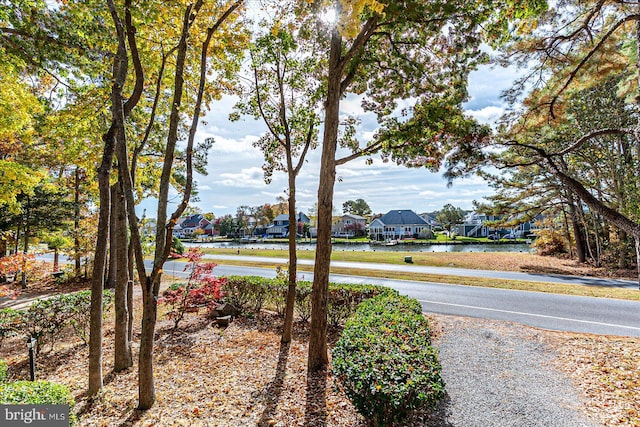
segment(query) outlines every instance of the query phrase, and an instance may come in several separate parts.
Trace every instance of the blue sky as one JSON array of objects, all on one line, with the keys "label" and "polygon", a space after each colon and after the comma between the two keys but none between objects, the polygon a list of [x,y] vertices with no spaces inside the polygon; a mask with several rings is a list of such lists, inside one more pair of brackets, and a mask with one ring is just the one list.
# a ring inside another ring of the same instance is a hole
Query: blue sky
[{"label": "blue sky", "polygon": [[[278,196],[286,196],[287,178],[284,172],[276,172],[270,184],[265,184],[261,167],[263,162],[262,152],[251,145],[264,131],[264,124],[247,117],[239,122],[229,122],[228,117],[235,101],[232,97],[228,97],[211,105],[212,109],[206,116],[197,133],[198,140],[214,136],[216,141],[209,154],[208,176],[196,176],[200,201],[191,204],[200,208],[203,212],[213,212],[217,216],[235,213],[238,206],[243,205],[253,206],[276,202]],[[343,202],[363,198],[371,207],[374,213],[385,213],[392,209],[411,209],[419,213],[437,210],[448,203],[463,209],[471,209],[473,200],[480,200],[491,192],[485,182],[478,177],[457,180],[450,189],[440,173],[434,174],[422,169],[409,169],[376,159],[373,164],[367,166],[363,160],[355,160],[337,168],[337,176],[342,179],[335,185],[334,205],[340,213]],[[518,74],[515,70],[484,66],[471,74],[469,90],[470,99],[465,107],[469,114],[484,123],[493,123],[503,112],[504,105],[499,97],[501,92],[510,86]],[[310,153],[297,181],[298,209],[307,212],[315,203],[318,187],[320,149]],[[348,99],[342,102],[341,112],[358,113],[360,103],[355,99]],[[375,121],[365,115],[359,115],[362,122],[362,135],[373,134]]]}]

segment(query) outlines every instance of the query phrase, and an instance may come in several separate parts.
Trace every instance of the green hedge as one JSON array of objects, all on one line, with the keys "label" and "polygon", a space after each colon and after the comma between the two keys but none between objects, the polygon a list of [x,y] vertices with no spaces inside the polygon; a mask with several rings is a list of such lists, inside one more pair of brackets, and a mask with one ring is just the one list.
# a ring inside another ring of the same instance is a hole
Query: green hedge
[{"label": "green hedge", "polygon": [[[39,351],[44,343],[48,342],[52,349],[62,330],[69,328],[73,330],[77,336],[87,343],[89,330],[91,293],[89,290],[68,294],[62,294],[47,298],[34,301],[29,307],[23,310],[5,309],[0,311],[0,345],[4,338],[17,335],[32,336],[38,340],[37,350]],[[103,302],[105,310],[112,303],[113,295],[112,291],[104,291]]]},{"label": "green hedge", "polygon": [[341,337],[332,350],[333,371],[358,412],[378,426],[385,426],[401,421],[414,409],[434,406],[445,394],[445,385],[440,376],[441,367],[437,358],[437,350],[431,346],[427,319],[423,317],[418,300],[388,293],[363,302],[358,308],[354,316],[347,321]]},{"label": "green hedge", "polygon": [[45,381],[17,381],[3,384],[0,384],[0,404],[60,404],[69,405],[70,420],[70,424],[75,424],[77,420],[75,415],[72,411],[75,405],[75,401],[72,396],[68,387],[56,383]]},{"label": "green hedge", "polygon": [[[284,315],[288,286],[287,282],[280,277],[276,278],[266,278],[255,276],[228,276],[222,291],[226,293],[225,300],[243,310],[258,312],[265,307],[276,312],[280,315]],[[383,293],[398,293],[382,286],[370,285],[342,284],[330,283],[328,294],[328,322],[330,326],[337,326],[343,323],[355,310],[362,301]],[[296,286],[295,311],[300,321],[308,321],[311,314],[311,297],[312,283],[308,281],[299,281]]]}]

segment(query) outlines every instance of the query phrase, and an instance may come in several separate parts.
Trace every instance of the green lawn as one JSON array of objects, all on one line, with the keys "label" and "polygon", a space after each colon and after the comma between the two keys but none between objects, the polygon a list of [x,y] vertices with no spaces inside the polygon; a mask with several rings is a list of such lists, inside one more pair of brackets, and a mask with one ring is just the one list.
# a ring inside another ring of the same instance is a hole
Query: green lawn
[{"label": "green lawn", "polygon": [[[338,268],[333,266],[330,271],[335,274],[347,274],[380,278],[388,278],[429,282],[521,290],[571,295],[612,298],[639,301],[640,294],[639,290],[576,285],[557,284],[545,282],[534,282],[513,280],[480,278],[446,275],[405,272],[393,272],[378,270],[372,265],[371,269]],[[545,258],[530,254],[505,252],[495,253],[400,252],[343,251],[332,251],[332,260],[368,263],[404,264],[404,256],[411,256],[415,265],[486,269],[497,264],[491,261],[492,257],[500,257],[500,268],[490,268],[497,270],[522,271],[522,267]],[[214,255],[213,260],[221,264],[254,266],[275,268],[279,263],[273,262],[215,259],[215,254],[228,255],[237,255],[239,249],[223,248],[205,248],[204,252]],[[286,250],[240,248],[240,255],[273,258],[289,258]],[[315,255],[314,250],[298,250],[298,259],[313,259]],[[312,271],[312,267],[299,265],[298,271]]]}]

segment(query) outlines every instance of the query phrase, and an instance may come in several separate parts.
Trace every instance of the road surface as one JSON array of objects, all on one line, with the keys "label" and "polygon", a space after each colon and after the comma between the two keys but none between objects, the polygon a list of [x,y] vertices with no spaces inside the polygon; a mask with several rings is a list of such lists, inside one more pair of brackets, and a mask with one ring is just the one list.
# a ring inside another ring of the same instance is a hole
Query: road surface
[{"label": "road surface", "polygon": [[[627,336],[640,336],[640,302],[599,298],[559,295],[545,293],[399,280],[331,274],[330,281],[344,283],[377,284],[393,288],[420,301],[425,312],[430,313],[465,316],[510,321],[545,329],[574,332]],[[497,277],[514,278],[523,275],[535,277],[535,281],[581,284],[588,286],[598,284],[602,286],[637,287],[636,282],[565,276],[529,275],[525,273],[493,272],[449,268],[454,275],[471,275],[475,272],[475,277]],[[237,275],[253,275],[267,277],[275,277],[275,269],[224,265],[220,264],[214,269],[214,273],[220,276]],[[183,275],[184,263],[171,261],[165,264],[164,271],[168,274]],[[408,271],[406,267],[421,269],[415,266],[391,265],[375,265],[376,270],[380,267]],[[313,273],[303,271],[298,276],[303,280],[313,280]],[[437,269],[437,274],[444,274],[441,269]],[[352,267],[354,263],[342,263]],[[429,267],[421,267],[430,270],[434,269]],[[332,263],[333,267],[340,263]],[[371,264],[363,264],[371,268]],[[256,257],[246,257],[255,260]],[[461,271],[470,274],[460,274]]]},{"label": "road surface", "polygon": [[[575,332],[627,336],[640,336],[640,302],[609,299],[549,294],[545,293],[400,280],[343,275],[330,275],[330,281],[341,283],[377,284],[393,288],[420,301],[425,312],[430,313],[465,316],[510,321],[545,329]],[[339,262],[332,262],[332,266],[398,271],[409,271],[428,274],[445,274],[464,276],[577,284],[587,286],[603,286],[637,288],[637,282],[622,280],[612,280],[589,277],[564,276],[508,272],[400,265]],[[219,276],[240,275],[251,275],[275,278],[275,269],[225,265],[221,264],[215,268],[214,273]],[[166,274],[184,277],[184,261],[168,261],[163,268]],[[285,259],[261,258],[255,257],[228,256],[224,259],[230,259],[287,263]],[[300,280],[313,280],[313,273],[299,272]],[[308,260],[301,260],[300,264],[313,264]]]}]

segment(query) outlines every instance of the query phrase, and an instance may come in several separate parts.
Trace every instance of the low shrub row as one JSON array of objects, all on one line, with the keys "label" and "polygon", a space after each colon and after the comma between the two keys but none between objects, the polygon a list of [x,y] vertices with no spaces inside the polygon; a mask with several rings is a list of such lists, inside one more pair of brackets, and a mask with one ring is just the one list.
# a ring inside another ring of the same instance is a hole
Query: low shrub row
[{"label": "low shrub row", "polygon": [[[288,287],[287,281],[279,277],[275,278],[266,278],[254,276],[228,276],[222,289],[225,294],[224,299],[242,310],[248,310],[257,312],[264,308],[268,308],[283,316],[284,312]],[[368,285],[338,284],[330,283],[328,297],[328,319],[329,325],[334,326],[340,325],[353,313],[360,302],[385,292],[396,292],[382,286]],[[296,295],[295,312],[299,320],[308,321],[311,315],[311,297],[312,283],[307,281],[299,281],[296,287]]]},{"label": "low shrub row", "polygon": [[431,407],[444,396],[445,385],[440,375],[441,367],[437,358],[437,350],[431,346],[428,322],[423,316],[420,304],[417,300],[391,293],[386,293],[362,302],[353,316],[347,321],[341,337],[332,350],[333,371],[358,412],[377,426],[386,426],[401,421],[414,409]]},{"label": "low shrub row", "polygon": [[[41,349],[43,343],[49,343],[52,348],[63,330],[70,329],[87,344],[90,318],[90,309],[91,291],[82,291],[77,293],[57,295],[46,299],[35,300],[27,309],[17,310],[9,308],[0,310],[0,346],[5,338],[18,335],[36,338],[38,345],[37,349]],[[114,295],[109,291],[105,291],[103,301],[105,309],[111,304]]]}]

